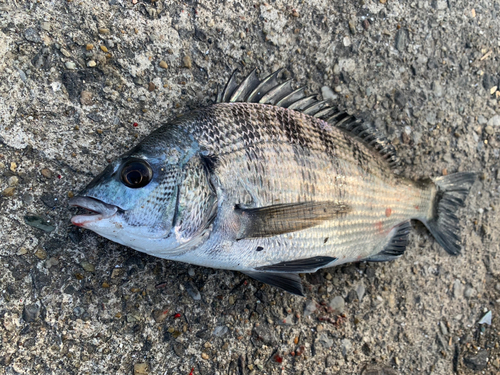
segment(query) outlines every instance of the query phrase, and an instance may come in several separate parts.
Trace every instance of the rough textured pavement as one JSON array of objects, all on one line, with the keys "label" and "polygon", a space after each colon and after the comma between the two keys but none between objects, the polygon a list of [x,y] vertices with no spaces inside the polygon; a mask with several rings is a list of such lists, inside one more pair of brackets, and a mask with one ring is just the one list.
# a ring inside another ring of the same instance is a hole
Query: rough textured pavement
[{"label": "rough textured pavement", "polygon": [[[162,0],[60,1],[0,0],[0,374],[439,374],[491,374],[500,371],[499,325],[500,281],[499,155],[500,151],[500,38],[500,1],[391,0],[273,1],[269,3],[200,1],[168,2]],[[303,276],[308,298],[297,298],[236,273],[174,263],[138,253],[71,226],[66,202],[108,163],[171,117],[214,100],[217,85],[223,85],[235,67],[247,72],[256,65],[263,76],[280,67],[314,93],[323,90],[339,107],[353,113],[367,112],[395,144],[405,166],[403,174],[411,178],[431,177],[458,171],[476,171],[480,175],[461,214],[465,250],[458,258],[447,255],[420,224],[415,226],[407,253],[398,261],[382,264],[355,264]],[[477,324],[489,310],[493,324]]]}]

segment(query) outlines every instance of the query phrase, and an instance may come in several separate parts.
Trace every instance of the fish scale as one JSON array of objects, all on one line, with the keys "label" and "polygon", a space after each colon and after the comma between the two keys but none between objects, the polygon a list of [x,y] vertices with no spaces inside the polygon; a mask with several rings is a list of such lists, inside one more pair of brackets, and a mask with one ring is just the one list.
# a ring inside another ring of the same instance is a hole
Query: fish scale
[{"label": "fish scale", "polygon": [[234,73],[215,104],[186,114],[157,129],[131,150],[113,162],[76,197],[70,200],[70,205],[86,208],[97,214],[72,217],[73,224],[92,230],[112,240],[155,256],[210,267],[241,271],[258,280],[302,296],[303,290],[298,273],[314,272],[318,269],[353,261],[388,261],[400,257],[406,249],[412,219],[423,222],[440,245],[453,256],[461,251],[459,219],[455,212],[462,207],[476,175],[464,172],[436,178],[424,183],[407,180],[393,173],[398,163],[394,147],[368,121],[335,110],[329,102],[306,96],[303,88],[295,90],[291,81],[279,84],[277,71],[261,81],[254,71],[239,84]]}]

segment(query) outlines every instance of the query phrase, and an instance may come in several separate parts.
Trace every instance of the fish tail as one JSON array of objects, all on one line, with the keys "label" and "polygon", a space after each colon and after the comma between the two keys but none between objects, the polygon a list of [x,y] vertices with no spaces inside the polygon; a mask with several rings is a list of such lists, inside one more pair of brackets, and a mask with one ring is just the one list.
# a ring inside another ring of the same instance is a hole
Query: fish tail
[{"label": "fish tail", "polygon": [[422,221],[438,243],[451,255],[458,255],[461,250],[461,241],[459,219],[456,215],[456,211],[461,207],[464,207],[466,198],[469,193],[471,187],[476,179],[476,173],[462,172],[440,177],[434,179],[434,183],[437,189],[434,199],[432,217]]}]

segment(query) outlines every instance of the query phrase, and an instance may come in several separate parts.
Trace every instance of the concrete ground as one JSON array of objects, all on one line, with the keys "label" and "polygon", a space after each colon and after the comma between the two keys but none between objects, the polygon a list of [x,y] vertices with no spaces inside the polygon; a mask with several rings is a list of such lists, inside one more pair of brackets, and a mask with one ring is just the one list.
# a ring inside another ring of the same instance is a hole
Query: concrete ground
[{"label": "concrete ground", "polygon": [[[395,0],[229,1],[98,0],[0,0],[0,374],[451,374],[492,374],[500,371],[499,345],[500,283],[500,171],[500,90],[500,1]],[[367,113],[397,147],[406,177],[433,177],[458,171],[475,171],[480,174],[460,215],[464,247],[463,254],[454,258],[443,251],[421,225],[415,225],[407,252],[397,261],[381,264],[360,263],[326,270],[302,277],[307,290],[307,298],[297,298],[236,273],[171,262],[144,255],[71,226],[67,198],[82,188],[111,160],[137,143],[139,139],[178,114],[214,101],[216,90],[238,66],[244,73],[257,66],[262,76],[280,67],[314,93],[331,86],[338,107],[351,113]],[[491,310],[492,325],[477,323]]]}]

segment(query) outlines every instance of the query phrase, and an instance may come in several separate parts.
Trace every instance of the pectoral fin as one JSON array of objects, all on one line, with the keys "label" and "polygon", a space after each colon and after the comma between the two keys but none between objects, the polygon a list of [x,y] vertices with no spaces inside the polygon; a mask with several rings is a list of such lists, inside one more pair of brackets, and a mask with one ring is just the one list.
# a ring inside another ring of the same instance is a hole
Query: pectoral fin
[{"label": "pectoral fin", "polygon": [[321,202],[307,202],[292,204],[280,204],[271,206],[256,208],[244,209],[237,207],[235,211],[239,218],[240,226],[237,235],[237,239],[268,237],[301,230],[316,226],[324,222],[335,218],[339,215],[351,211],[348,205],[330,201],[323,201]]},{"label": "pectoral fin", "polygon": [[301,280],[298,274],[286,273],[259,272],[250,271],[245,271],[243,273],[257,280],[262,282],[282,289],[292,294],[300,296],[304,296],[303,288],[301,282]]}]

